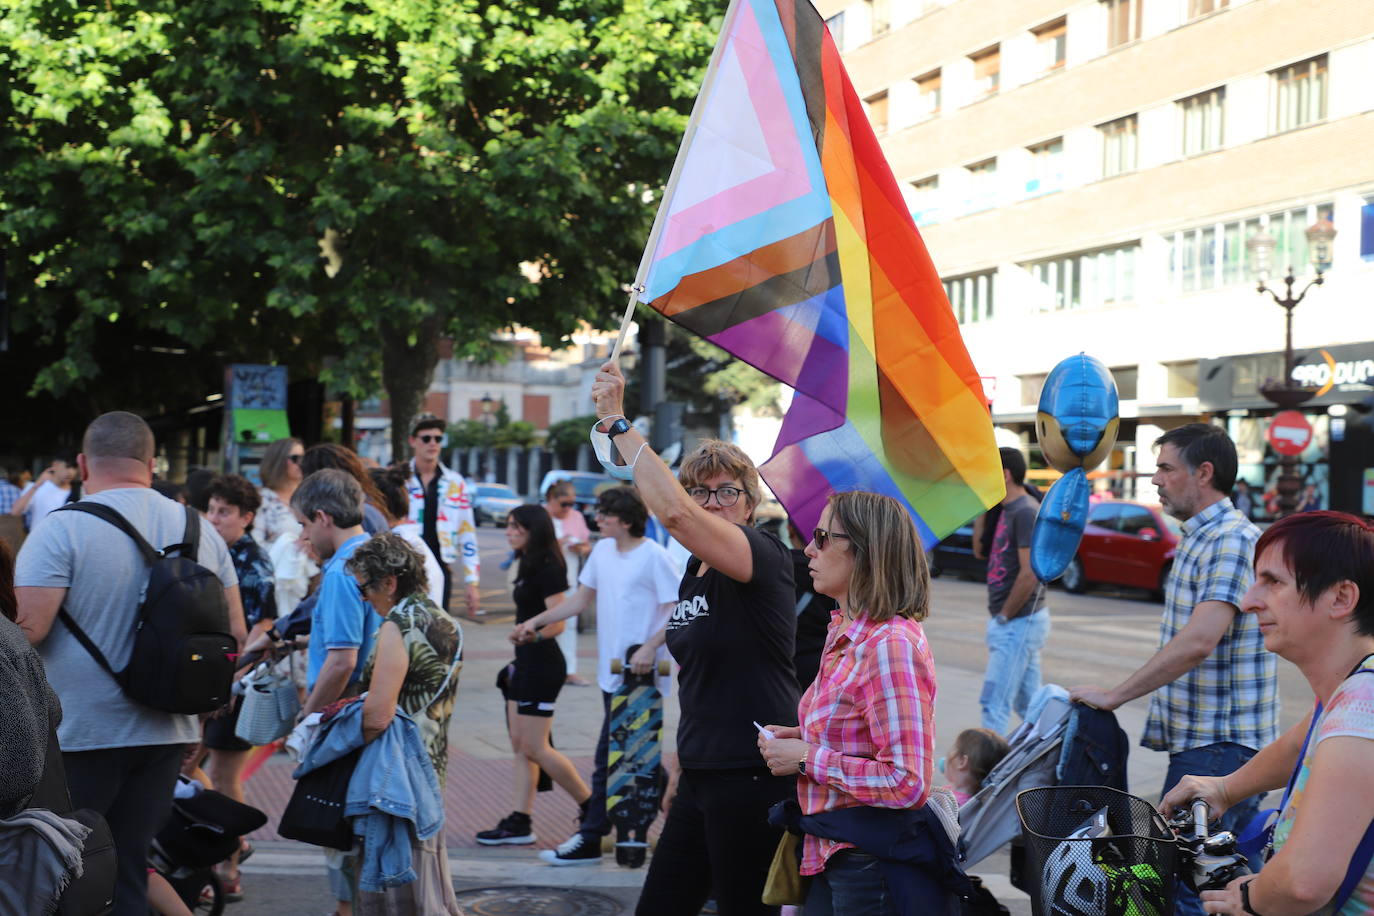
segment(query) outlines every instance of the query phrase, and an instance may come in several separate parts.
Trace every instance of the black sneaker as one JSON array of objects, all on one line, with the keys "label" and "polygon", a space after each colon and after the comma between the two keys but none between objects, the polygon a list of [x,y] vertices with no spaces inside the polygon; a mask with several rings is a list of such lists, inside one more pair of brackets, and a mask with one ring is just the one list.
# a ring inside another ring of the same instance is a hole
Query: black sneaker
[{"label": "black sneaker", "polygon": [[542,850],[539,854],[540,859],[549,864],[559,866],[588,865],[598,864],[602,857],[599,838],[578,832],[565,841],[555,850]]},{"label": "black sneaker", "polygon": [[496,828],[476,833],[476,840],[480,845],[528,845],[536,842],[536,837],[532,830],[532,822],[529,815],[521,812],[513,812],[501,820]]}]

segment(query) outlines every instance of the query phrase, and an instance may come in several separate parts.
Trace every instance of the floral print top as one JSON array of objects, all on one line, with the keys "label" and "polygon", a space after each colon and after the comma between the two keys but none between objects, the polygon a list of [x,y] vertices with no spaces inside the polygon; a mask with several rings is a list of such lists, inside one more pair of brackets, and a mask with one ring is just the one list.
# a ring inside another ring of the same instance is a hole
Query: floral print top
[{"label": "floral print top", "polygon": [[250,629],[261,620],[274,621],[278,616],[274,572],[272,564],[266,553],[250,534],[246,533],[234,544],[229,547],[229,553],[239,579],[239,587],[247,625]]},{"label": "floral print top", "polygon": [[[461,663],[453,664],[462,654],[462,633],[458,623],[423,594],[415,594],[404,599],[391,610],[385,619],[398,627],[409,657],[409,665],[397,705],[414,719],[420,731],[442,790],[446,780],[448,745],[448,728],[455,701]],[[376,640],[364,670],[363,683],[370,683],[376,663]]]}]

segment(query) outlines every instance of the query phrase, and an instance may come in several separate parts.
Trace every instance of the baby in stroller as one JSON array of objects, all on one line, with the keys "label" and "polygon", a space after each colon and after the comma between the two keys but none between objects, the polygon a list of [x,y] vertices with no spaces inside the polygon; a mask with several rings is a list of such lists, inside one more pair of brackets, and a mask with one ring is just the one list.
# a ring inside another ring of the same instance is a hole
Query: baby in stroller
[{"label": "baby in stroller", "polygon": [[181,775],[175,791],[171,817],[154,839],[150,852],[149,896],[154,908],[164,916],[179,916],[189,912],[215,914],[222,913],[226,900],[223,888],[212,866],[226,859],[239,848],[239,838],[263,826],[268,819],[263,812],[206,787],[200,780]]}]

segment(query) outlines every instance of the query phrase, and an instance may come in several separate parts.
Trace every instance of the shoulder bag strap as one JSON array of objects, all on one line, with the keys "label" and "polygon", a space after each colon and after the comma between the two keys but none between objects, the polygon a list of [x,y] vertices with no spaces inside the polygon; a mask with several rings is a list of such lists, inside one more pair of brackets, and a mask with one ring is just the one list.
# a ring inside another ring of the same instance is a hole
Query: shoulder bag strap
[{"label": "shoulder bag strap", "polygon": [[[1334,898],[1332,912],[1339,912],[1352,894],[1374,858],[1374,823],[1370,823],[1353,856],[1345,876]],[[1352,671],[1352,676],[1357,673],[1374,673],[1374,670],[1364,666],[1370,661],[1367,657]]]}]

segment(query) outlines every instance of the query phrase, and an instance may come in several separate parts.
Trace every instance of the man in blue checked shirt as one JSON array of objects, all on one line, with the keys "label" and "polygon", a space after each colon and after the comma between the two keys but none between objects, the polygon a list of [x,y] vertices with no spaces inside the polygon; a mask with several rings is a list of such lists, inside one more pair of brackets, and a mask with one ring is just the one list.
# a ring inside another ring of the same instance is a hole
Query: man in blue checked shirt
[{"label": "man in blue checked shirt", "polygon": [[[1239,613],[1240,600],[1251,584],[1254,546],[1260,532],[1226,497],[1234,486],[1238,463],[1234,444],[1222,427],[1197,422],[1168,431],[1157,440],[1157,470],[1152,479],[1164,510],[1182,522],[1183,537],[1177,550],[1167,590],[1158,651],[1141,668],[1112,690],[1084,685],[1071,689],[1071,698],[1108,710],[1153,692],[1141,745],[1170,753],[1170,762],[1164,786],[1165,794],[1186,774],[1224,776],[1234,771],[1278,736],[1278,693],[1276,657],[1265,650],[1256,617]],[[1262,795],[1229,809],[1221,820],[1223,828],[1238,831],[1256,814]],[[1178,913],[1203,914],[1200,899],[1180,888]]]}]

